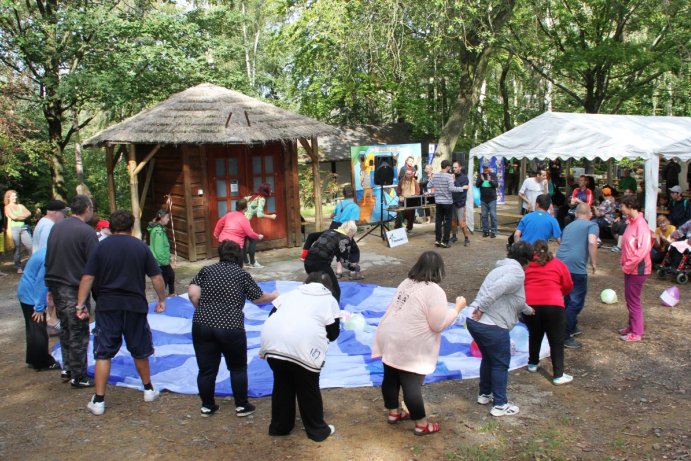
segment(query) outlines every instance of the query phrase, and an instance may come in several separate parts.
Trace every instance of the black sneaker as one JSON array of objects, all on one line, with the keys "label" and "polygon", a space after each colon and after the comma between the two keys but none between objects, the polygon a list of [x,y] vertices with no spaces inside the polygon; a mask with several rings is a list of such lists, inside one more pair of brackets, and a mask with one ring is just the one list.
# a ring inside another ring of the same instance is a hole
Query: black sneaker
[{"label": "black sneaker", "polygon": [[60,375],[63,382],[66,383],[71,380],[71,374],[70,370],[64,370],[64,368],[61,372],[61,375]]},{"label": "black sneaker", "polygon": [[204,417],[208,417],[212,415],[218,411],[219,407],[220,406],[215,404],[209,407],[203,406],[201,408],[201,416]]},{"label": "black sneaker", "polygon": [[496,238],[496,234],[493,232],[491,232],[490,235],[491,238]]},{"label": "black sneaker", "polygon": [[564,342],[564,347],[572,349],[577,349],[582,348],[582,344],[575,340],[574,338],[570,337],[571,338],[567,338]]},{"label": "black sneaker", "polygon": [[464,241],[464,245],[465,247],[469,246],[470,240],[467,238],[466,237]]},{"label": "black sneaker", "polygon": [[577,336],[581,334],[582,334],[582,329],[581,331],[580,327],[576,326],[573,333],[570,335],[573,337]]},{"label": "black sneaker", "polygon": [[241,417],[249,416],[249,415],[253,414],[256,410],[255,406],[249,403],[245,403],[244,405],[240,406],[236,406],[236,416]]},{"label": "black sneaker", "polygon": [[439,247],[444,248],[450,248],[449,244],[448,243],[440,242]]},{"label": "black sneaker", "polygon": [[489,236],[489,233],[487,232],[483,232],[483,238],[485,238]]},{"label": "black sneaker", "polygon": [[438,247],[441,245],[439,241],[435,241],[434,244],[437,248]]},{"label": "black sneaker", "polygon": [[452,236],[450,240],[452,243],[456,243],[458,239],[457,240],[457,236],[453,235],[455,236]]},{"label": "black sneaker", "polygon": [[87,377],[82,377],[84,378],[72,378],[70,381],[70,385],[74,388],[86,388],[93,387],[95,382],[91,379]]}]

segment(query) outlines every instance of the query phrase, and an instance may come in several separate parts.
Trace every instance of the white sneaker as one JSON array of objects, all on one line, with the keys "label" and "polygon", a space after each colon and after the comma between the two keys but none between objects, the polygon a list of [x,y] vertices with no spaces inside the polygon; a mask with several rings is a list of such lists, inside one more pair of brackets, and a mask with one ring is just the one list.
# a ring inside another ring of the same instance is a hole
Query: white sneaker
[{"label": "white sneaker", "polygon": [[477,403],[483,405],[485,405],[489,403],[493,400],[493,396],[490,392],[490,394],[479,394],[477,398]]},{"label": "white sneaker", "polygon": [[519,407],[509,402],[501,406],[494,406],[489,413],[493,416],[498,417],[503,416],[514,415],[519,413]]},{"label": "white sneaker", "polygon": [[157,389],[154,389],[150,390],[144,390],[144,401],[147,402],[152,402],[158,399],[160,393]]},{"label": "white sneaker", "polygon": [[616,253],[621,253],[621,248],[620,248],[617,246],[613,246],[610,251]]},{"label": "white sneaker", "polygon": [[573,381],[573,377],[572,376],[565,373],[563,375],[557,378],[554,378],[552,381],[554,385],[562,385],[567,384]]},{"label": "white sneaker", "polygon": [[328,425],[328,426],[330,429],[330,435],[333,435],[335,432],[335,426],[333,425]]},{"label": "white sneaker", "polygon": [[527,371],[531,373],[535,373],[538,371],[539,365],[537,364],[528,364]]},{"label": "white sneaker", "polygon": [[105,408],[105,402],[94,402],[94,400],[95,396],[94,396],[87,405],[87,409],[94,415],[99,416],[104,414]]}]

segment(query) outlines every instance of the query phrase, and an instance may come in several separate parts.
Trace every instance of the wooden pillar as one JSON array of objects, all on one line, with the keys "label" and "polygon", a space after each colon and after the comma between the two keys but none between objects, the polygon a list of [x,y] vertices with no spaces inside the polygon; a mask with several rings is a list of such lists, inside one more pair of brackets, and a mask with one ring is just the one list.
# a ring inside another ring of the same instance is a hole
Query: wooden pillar
[{"label": "wooden pillar", "polygon": [[128,146],[128,165],[127,165],[129,177],[131,201],[131,210],[135,220],[132,235],[140,240],[142,235],[141,230],[141,210],[139,201],[138,180],[136,155],[134,143]]},{"label": "wooden pillar", "polygon": [[108,189],[109,209],[112,214],[116,209],[115,185],[114,172],[115,165],[114,154],[114,146],[107,146],[106,149],[107,182]]},{"label": "wooden pillar", "polygon": [[319,156],[317,136],[313,136],[311,139],[313,172],[314,176],[315,200],[315,226],[317,231],[323,230],[322,221],[323,218],[322,213],[322,190],[320,173],[319,168]]},{"label": "wooden pillar", "polygon": [[192,198],[190,170],[190,154],[188,146],[183,146],[182,150],[183,168],[183,180],[184,198],[186,217],[186,229],[188,237],[188,259],[190,262],[194,262],[198,260],[196,236],[194,229],[194,216]]}]

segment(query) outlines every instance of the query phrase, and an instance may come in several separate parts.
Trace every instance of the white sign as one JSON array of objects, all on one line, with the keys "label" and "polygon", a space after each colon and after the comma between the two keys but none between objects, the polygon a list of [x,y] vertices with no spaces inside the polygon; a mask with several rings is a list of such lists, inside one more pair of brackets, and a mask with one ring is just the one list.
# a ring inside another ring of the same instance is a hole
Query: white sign
[{"label": "white sign", "polygon": [[385,232],[390,249],[391,248],[402,245],[408,243],[408,239],[405,227],[400,228]]},{"label": "white sign", "polygon": [[230,191],[233,195],[238,193],[239,191],[239,181],[237,180],[231,180],[230,183]]}]

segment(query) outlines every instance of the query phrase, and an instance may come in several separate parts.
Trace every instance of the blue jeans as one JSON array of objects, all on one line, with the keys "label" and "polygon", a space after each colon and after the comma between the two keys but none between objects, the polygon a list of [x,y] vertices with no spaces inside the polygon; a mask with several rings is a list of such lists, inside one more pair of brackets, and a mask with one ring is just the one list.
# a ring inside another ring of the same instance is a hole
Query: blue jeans
[{"label": "blue jeans", "polygon": [[487,325],[467,318],[467,328],[476,343],[482,354],[480,370],[479,394],[488,395],[492,392],[495,406],[501,406],[507,403],[508,372],[511,356],[510,336],[509,330],[495,325]]},{"label": "blue jeans", "polygon": [[[481,218],[483,233],[489,233],[491,230],[491,233],[496,234],[497,230],[496,205],[496,200],[489,202],[481,201]],[[488,213],[491,220],[491,228],[488,222]]]},{"label": "blue jeans", "polygon": [[577,317],[583,308],[587,291],[587,282],[588,278],[587,274],[572,274],[571,275],[574,285],[572,291],[564,298],[566,315],[566,322],[565,339],[568,339],[572,335],[576,328],[577,324]]}]

